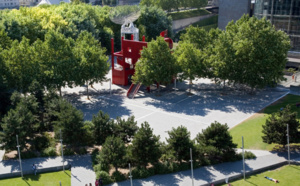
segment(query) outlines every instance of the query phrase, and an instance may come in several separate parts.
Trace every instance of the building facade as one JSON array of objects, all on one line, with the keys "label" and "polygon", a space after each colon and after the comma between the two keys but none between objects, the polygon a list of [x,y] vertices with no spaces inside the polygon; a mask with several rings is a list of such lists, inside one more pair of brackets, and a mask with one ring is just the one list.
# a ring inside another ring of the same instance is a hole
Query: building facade
[{"label": "building facade", "polygon": [[218,28],[225,30],[225,28],[230,21],[236,21],[240,19],[244,14],[248,14],[250,13],[251,1],[249,0],[219,0],[219,9],[218,24]]},{"label": "building facade", "polygon": [[291,40],[291,51],[293,51],[300,52],[300,0],[256,0],[254,10],[254,15],[258,18],[262,18],[264,17],[270,21],[275,27],[277,29],[285,31],[289,36]]},{"label": "building facade", "polygon": [[4,9],[6,8],[11,9],[20,7],[19,6],[19,0],[0,0],[0,9]]}]

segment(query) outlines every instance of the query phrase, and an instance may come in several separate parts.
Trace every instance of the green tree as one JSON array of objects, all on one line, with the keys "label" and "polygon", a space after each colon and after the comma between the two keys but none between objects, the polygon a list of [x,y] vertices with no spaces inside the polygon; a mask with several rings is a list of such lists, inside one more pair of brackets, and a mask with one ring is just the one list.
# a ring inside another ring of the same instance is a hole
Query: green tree
[{"label": "green tree", "polygon": [[182,162],[182,160],[188,161],[190,158],[190,148],[193,148],[193,143],[190,138],[190,132],[188,132],[187,128],[183,126],[179,126],[181,127],[173,128],[172,129],[172,130],[168,132],[169,136],[169,138],[165,140],[168,142],[169,149],[173,151],[175,153],[175,157],[177,161]]},{"label": "green tree", "polygon": [[57,32],[51,31],[45,35],[45,42],[43,43],[36,42],[35,45],[36,50],[40,54],[37,60],[41,63],[40,70],[42,75],[40,79],[42,80],[43,84],[47,89],[56,88],[58,89],[61,96],[61,88],[67,85],[72,86],[79,75],[75,68],[78,64],[75,58],[72,50],[74,45],[74,40],[70,38],[66,38],[63,34]]},{"label": "green tree", "polygon": [[146,38],[146,41],[150,41],[160,35],[161,32],[167,29],[168,31],[168,36],[172,38],[172,21],[171,17],[168,17],[167,15],[162,9],[155,6],[150,6],[152,7],[142,7],[141,10],[141,14],[139,18],[136,23],[140,31],[140,34],[141,38],[144,34]]},{"label": "green tree", "polygon": [[28,39],[24,37],[20,43],[19,42],[15,40],[12,44],[10,49],[6,50],[3,51],[3,58],[8,71],[9,77],[7,77],[8,82],[11,88],[14,88],[24,93],[28,92],[28,87],[31,85],[32,81],[38,77],[39,69],[39,65],[34,57],[35,55],[35,51],[31,45],[30,44]]},{"label": "green tree", "polygon": [[285,66],[287,58],[287,52],[290,47],[290,43],[289,38],[285,32],[276,30],[272,24],[264,18],[259,20],[257,18],[244,15],[242,18],[234,23],[233,21],[228,24],[226,28],[226,32],[223,33],[222,40],[219,40],[219,46],[216,46],[214,54],[210,55],[214,60],[223,63],[228,66],[223,74],[229,69],[231,70],[228,79],[241,84],[247,85],[251,87],[252,91],[256,88],[262,88],[268,85],[273,85],[277,82],[284,79],[283,76],[283,70]]},{"label": "green tree", "polygon": [[140,83],[144,85],[149,86],[155,82],[162,84],[166,84],[170,83],[172,79],[177,72],[177,69],[175,65],[175,58],[171,53],[168,45],[161,36],[156,38],[158,39],[152,41],[148,43],[148,47],[143,49],[140,60],[136,64],[135,73],[132,79],[136,83]]},{"label": "green tree", "polygon": [[50,113],[55,120],[53,121],[56,138],[59,138],[60,133],[60,129],[61,131],[64,142],[73,146],[79,145],[83,142],[77,139],[81,139],[83,135],[84,137],[84,132],[83,125],[84,127],[83,117],[83,113],[79,110],[76,109],[73,105],[62,99],[58,99],[56,104],[57,104],[56,110],[51,110]]},{"label": "green tree", "polygon": [[114,135],[119,137],[126,143],[131,142],[132,139],[134,135],[138,129],[137,122],[133,120],[135,119],[134,116],[131,116],[126,119],[128,120],[123,119],[119,117],[118,117],[112,125],[113,125],[113,133]]},{"label": "green tree", "polygon": [[134,136],[134,138],[132,142],[132,153],[133,157],[138,164],[143,166],[145,167],[145,169],[148,164],[149,163],[153,164],[157,162],[161,156],[159,140],[160,137],[153,134],[153,129],[151,129],[149,123],[145,122],[141,124],[141,127]]},{"label": "green tree", "polygon": [[218,122],[213,122],[215,123],[211,123],[211,125],[196,136],[196,140],[201,149],[204,149],[200,152],[201,156],[205,153],[210,157],[207,157],[211,160],[219,160],[222,161],[220,162],[233,160],[235,157],[235,152],[234,148],[238,146],[232,142],[232,137],[229,132],[227,124],[223,125]]},{"label": "green tree", "polygon": [[105,48],[102,48],[99,42],[91,35],[93,34],[86,32],[88,31],[84,31],[80,33],[80,34],[75,43],[75,46],[73,50],[75,56],[78,61],[75,70],[77,75],[75,76],[77,80],[75,81],[76,85],[81,85],[87,82],[87,95],[89,100],[88,85],[90,85],[103,81],[109,69],[109,63],[107,63],[108,58],[105,54],[106,51]]},{"label": "green tree", "polygon": [[192,7],[200,9],[201,8],[207,6],[208,2],[208,0],[189,0],[188,3],[189,6]]},{"label": "green tree", "polygon": [[25,144],[32,140],[36,131],[39,126],[38,116],[34,113],[37,113],[38,104],[34,96],[22,97],[20,94],[14,93],[11,98],[15,108],[11,109],[4,117],[1,125],[4,131],[0,133],[0,143],[3,143],[6,150],[12,150],[16,149],[16,135],[18,135],[20,144],[22,148],[28,148]]},{"label": "green tree", "polygon": [[191,88],[192,82],[196,77],[205,77],[206,75],[206,67],[201,57],[201,52],[199,49],[195,48],[193,44],[189,43],[180,43],[179,47],[177,47],[175,53],[176,61],[176,65],[180,68],[179,72],[181,72],[179,75],[180,80],[184,80],[187,79],[189,80],[190,90],[191,92]]},{"label": "green tree", "polygon": [[102,113],[104,112],[100,110],[97,115],[93,115],[92,122],[93,123],[95,128],[94,127],[94,132],[93,134],[95,138],[95,143],[99,145],[103,144],[108,136],[111,136],[113,133],[113,123],[110,119],[109,115],[106,113]]},{"label": "green tree", "polygon": [[102,160],[100,161],[104,161],[107,162],[115,167],[116,172],[118,171],[118,167],[123,163],[126,152],[126,148],[124,143],[121,138],[112,136],[111,136],[107,138],[106,138],[105,142],[102,147],[100,154]]},{"label": "green tree", "polygon": [[299,125],[300,125],[298,120],[297,119],[297,112],[292,112],[289,104],[283,110],[272,114],[266,121],[266,123],[262,126],[263,128],[262,132],[264,135],[262,136],[263,142],[270,144],[272,143],[276,143],[280,144],[284,146],[287,144],[287,123],[289,126],[289,132],[290,142],[294,142],[297,141],[299,134],[298,129]]}]

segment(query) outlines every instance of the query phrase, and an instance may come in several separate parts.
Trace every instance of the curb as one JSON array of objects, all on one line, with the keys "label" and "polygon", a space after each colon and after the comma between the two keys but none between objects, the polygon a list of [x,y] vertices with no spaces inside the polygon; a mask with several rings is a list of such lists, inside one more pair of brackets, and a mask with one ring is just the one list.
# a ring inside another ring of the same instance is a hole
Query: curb
[{"label": "curb", "polygon": [[[63,166],[58,166],[54,167],[50,167],[37,169],[37,174],[41,173],[54,172],[60,171],[64,169],[63,168]],[[21,176],[21,172],[19,171],[15,172],[0,174],[0,179],[4,179],[8,178],[19,177]],[[33,174],[33,171],[31,170],[25,170],[27,171],[23,171],[23,175],[28,175]],[[71,168],[71,165],[70,164],[66,164],[64,167],[65,167],[65,170]]]},{"label": "curb", "polygon": [[[285,165],[288,165],[288,160],[285,160],[285,161],[274,164],[264,167],[249,171],[246,171],[245,175],[246,177],[251,175],[261,173],[266,171],[275,169],[281,167]],[[217,185],[226,183],[225,182],[225,178],[208,183],[200,185],[203,186],[210,186],[212,184]],[[243,178],[243,173],[239,173],[237,174],[232,176],[228,176],[228,180],[230,180],[230,182],[235,181],[241,178]],[[295,161],[291,160],[290,164],[296,165],[300,165],[300,163],[299,161]]]}]

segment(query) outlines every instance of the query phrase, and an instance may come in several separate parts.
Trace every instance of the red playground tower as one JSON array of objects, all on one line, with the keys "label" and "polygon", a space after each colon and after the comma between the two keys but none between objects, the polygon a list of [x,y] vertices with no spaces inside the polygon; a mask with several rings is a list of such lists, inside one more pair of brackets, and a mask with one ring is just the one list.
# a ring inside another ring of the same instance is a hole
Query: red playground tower
[{"label": "red playground tower", "polygon": [[[141,57],[140,54],[143,47],[147,47],[147,42],[145,42],[145,36],[143,36],[143,41],[135,41],[133,35],[131,35],[131,40],[127,40],[122,37],[121,42],[121,51],[117,52],[114,52],[114,40],[112,37],[111,42],[111,48],[112,70],[112,83],[114,84],[121,85],[125,86],[129,84],[129,81],[134,74],[135,70],[135,65],[139,58]],[[162,32],[161,31],[160,36],[164,37],[166,42],[170,43],[169,44],[170,49],[174,48],[173,47],[173,43],[172,39],[168,38],[167,35],[167,30],[166,30]],[[114,63],[114,59],[115,55],[117,58],[117,64]]]}]

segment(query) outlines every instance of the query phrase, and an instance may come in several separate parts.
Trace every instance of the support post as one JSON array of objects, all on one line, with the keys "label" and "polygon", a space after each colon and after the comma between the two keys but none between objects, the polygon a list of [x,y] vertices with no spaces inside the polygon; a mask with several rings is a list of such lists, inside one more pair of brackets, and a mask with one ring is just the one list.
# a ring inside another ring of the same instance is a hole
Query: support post
[{"label": "support post", "polygon": [[112,79],[110,77],[110,96],[112,92],[111,89]]},{"label": "support post", "polygon": [[192,181],[192,186],[194,186],[194,181],[193,170],[193,166],[192,153],[192,148],[190,148],[190,156],[191,160],[190,158],[191,165],[191,169]]},{"label": "support post", "polygon": [[23,178],[22,164],[21,159],[20,150],[20,146],[18,140],[18,135],[16,135],[17,145],[19,157],[19,160],[21,172],[21,177]]},{"label": "support post", "polygon": [[288,150],[288,162],[290,166],[290,151],[289,138],[289,124],[287,124],[287,136]]},{"label": "support post", "polygon": [[131,186],[133,186],[132,180],[131,169],[130,162],[129,164],[129,168],[130,174],[129,179],[130,177]]},{"label": "support post", "polygon": [[62,141],[63,143],[61,132],[61,128],[60,130],[60,137],[61,147],[62,157],[63,167],[63,171],[65,171],[64,162],[63,148],[63,144]]},{"label": "support post", "polygon": [[242,135],[242,149],[243,163],[243,175],[245,181],[245,164],[244,151],[244,140]]},{"label": "support post", "polygon": [[174,81],[174,88],[176,92],[176,86],[177,76]]}]

